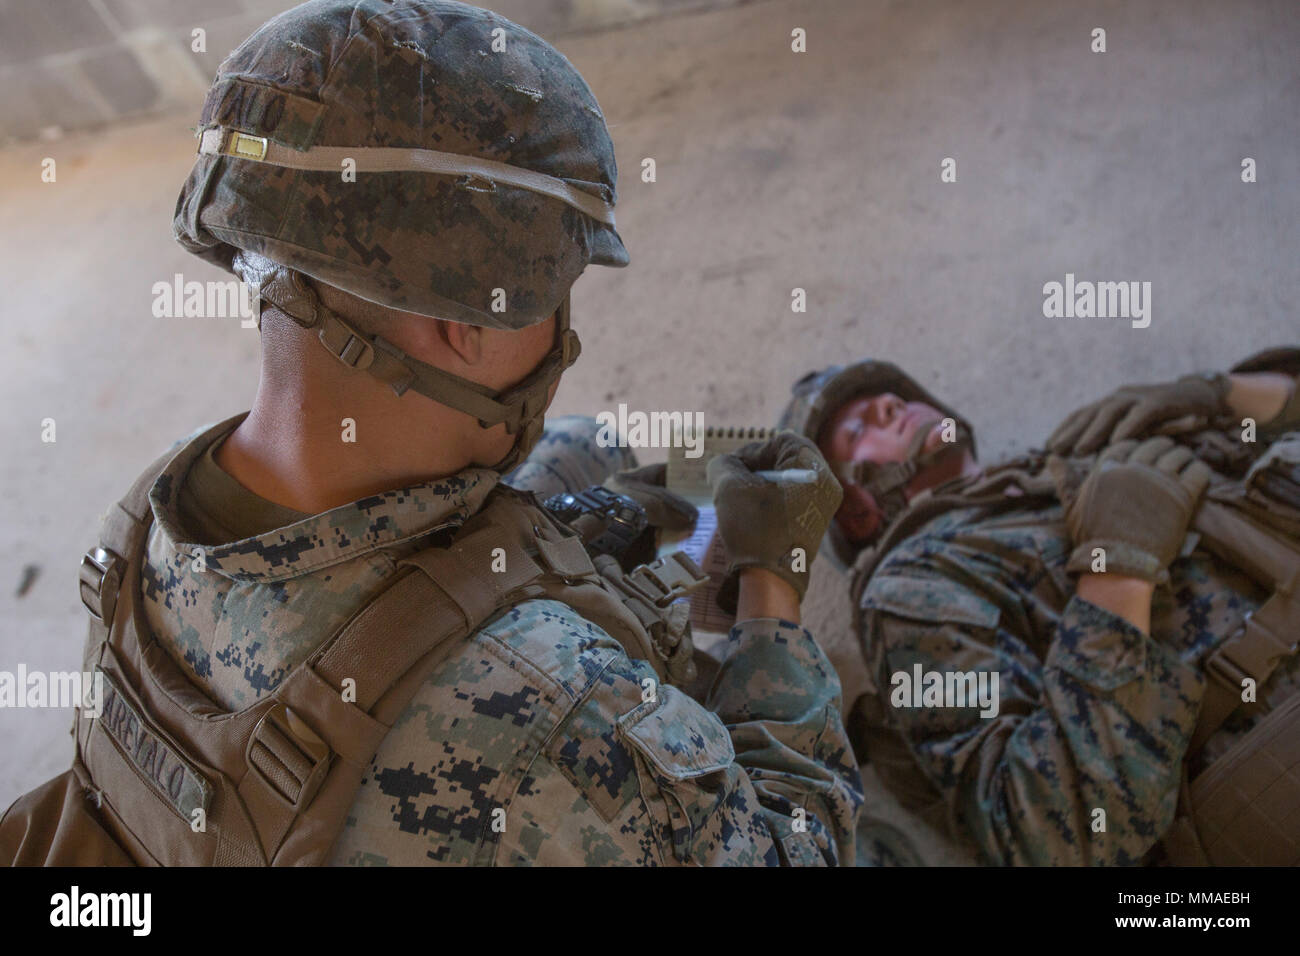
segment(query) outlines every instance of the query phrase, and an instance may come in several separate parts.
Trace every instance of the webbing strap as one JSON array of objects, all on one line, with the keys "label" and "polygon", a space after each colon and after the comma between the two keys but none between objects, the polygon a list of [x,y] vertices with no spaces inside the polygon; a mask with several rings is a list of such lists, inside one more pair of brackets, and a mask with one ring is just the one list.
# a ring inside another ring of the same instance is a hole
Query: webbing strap
[{"label": "webbing strap", "polygon": [[1266,682],[1283,659],[1297,652],[1297,637],[1300,633],[1300,603],[1294,594],[1279,590],[1248,618],[1242,630],[1219,646],[1206,661],[1207,685],[1189,751],[1194,754],[1242,703],[1244,680],[1250,677],[1258,689]]},{"label": "webbing strap", "polygon": [[575,535],[554,541],[537,538],[538,556],[551,572],[567,579],[585,577],[595,574],[595,568],[581,538]]},{"label": "webbing strap", "polygon": [[1280,586],[1292,581],[1300,570],[1300,551],[1294,546],[1264,530],[1236,510],[1212,500],[1203,500],[1192,522],[1193,529],[1200,533],[1206,547],[1233,566],[1241,569],[1255,580],[1268,586]]},{"label": "webbing strap", "polygon": [[418,569],[441,588],[460,610],[468,632],[484,621],[501,603],[507,594],[535,580],[542,572],[535,560],[513,542],[505,528],[489,525],[459,539],[447,548],[422,550],[401,563]]},{"label": "webbing strap", "polygon": [[1295,654],[1300,647],[1300,553],[1232,509],[1208,500],[1202,502],[1192,524],[1205,548],[1265,585],[1275,587],[1274,593],[1247,619],[1242,630],[1221,644],[1206,660],[1207,685],[1189,751],[1197,751],[1242,702],[1243,679],[1252,678],[1259,689],[1285,657]]},{"label": "webbing strap", "polygon": [[[338,689],[346,678],[355,680],[356,706],[367,713],[418,663],[426,673],[437,651],[448,652],[458,639],[478,629],[512,594],[543,576],[544,569],[502,524],[491,523],[459,535],[448,546],[425,549],[398,563],[410,570],[358,613],[314,658],[311,668],[325,681]],[[552,554],[573,556],[562,543],[554,542]]]},{"label": "webbing strap", "polygon": [[429,365],[406,354],[396,346],[379,336],[371,337],[356,329],[332,311],[320,308],[319,338],[328,350],[346,366],[365,371],[389,385],[399,397],[414,386],[416,391],[443,404],[451,405],[484,422],[495,424],[506,421],[511,432],[517,423],[509,422],[509,409],[493,400],[496,393],[490,388]]},{"label": "webbing strap", "polygon": [[603,224],[613,226],[615,222],[613,205],[558,178],[532,170],[482,158],[433,150],[410,148],[315,146],[305,150],[291,149],[268,139],[225,127],[213,127],[204,131],[200,138],[199,154],[221,155],[299,170],[340,173],[346,160],[352,160],[357,172],[422,172],[437,175],[463,175],[523,189],[561,201]]},{"label": "webbing strap", "polygon": [[335,639],[323,646],[312,667],[327,682],[340,689],[348,678],[355,681],[356,707],[368,712],[395,681],[422,657],[450,638],[466,632],[466,622],[458,605],[424,573],[412,572],[403,576],[357,614]]},{"label": "webbing strap", "polygon": [[175,450],[169,450],[152,462],[135,481],[125,496],[108,511],[100,532],[100,544],[83,555],[79,571],[79,590],[81,599],[91,617],[90,632],[92,648],[102,646],[108,639],[123,575],[132,556],[141,551],[152,520],[149,493],[160,474],[175,454]]},{"label": "webbing strap", "polygon": [[391,387],[399,397],[409,390],[475,417],[484,429],[504,423],[507,433],[520,435],[505,459],[493,466],[504,473],[521,461],[524,449],[531,448],[541,433],[543,416],[552,386],[582,352],[577,333],[570,328],[570,301],[567,295],[559,306],[554,346],[530,375],[501,393],[405,354],[401,349],[379,336],[371,336],[356,328],[323,304],[300,273],[280,266],[260,271],[237,257],[236,262],[258,286],[259,326],[262,304],[269,302],[305,329],[317,329],[319,340],[332,355],[349,368],[363,370]]}]

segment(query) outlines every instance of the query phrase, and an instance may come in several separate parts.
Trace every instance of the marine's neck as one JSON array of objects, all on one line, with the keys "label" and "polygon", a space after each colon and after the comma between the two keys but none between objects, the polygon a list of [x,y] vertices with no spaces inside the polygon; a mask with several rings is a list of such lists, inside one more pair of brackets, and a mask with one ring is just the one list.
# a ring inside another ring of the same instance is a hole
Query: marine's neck
[{"label": "marine's neck", "polygon": [[905,488],[904,493],[909,501],[923,492],[947,483],[958,478],[973,478],[979,476],[983,470],[968,448],[963,446],[959,454],[952,454],[943,456],[919,472]]},{"label": "marine's neck", "polygon": [[412,403],[425,401],[417,396],[374,396],[352,380],[345,389],[298,380],[270,386],[264,378],[248,417],[222,442],[215,455],[216,463],[249,490],[277,504],[308,514],[317,514],[373,494],[418,484],[461,471],[470,465],[471,455],[454,422],[445,421],[453,412],[430,403],[428,408],[411,409]]}]

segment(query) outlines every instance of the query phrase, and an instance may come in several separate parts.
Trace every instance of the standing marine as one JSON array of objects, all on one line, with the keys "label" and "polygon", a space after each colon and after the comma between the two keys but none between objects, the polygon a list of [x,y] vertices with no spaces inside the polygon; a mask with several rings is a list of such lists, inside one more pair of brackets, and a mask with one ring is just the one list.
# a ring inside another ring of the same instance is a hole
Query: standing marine
[{"label": "standing marine", "polygon": [[[585,485],[629,462],[578,447],[590,468],[558,462],[574,437],[562,428],[531,458],[559,377],[580,352],[569,318],[569,288],[588,264],[623,266],[629,259],[614,225],[616,164],[604,117],[587,84],[563,56],[535,35],[490,12],[443,0],[312,0],[271,19],[223,62],[198,124],[199,156],[175,207],[174,234],[183,247],[245,279],[259,291],[262,376],[252,410],[199,432],[156,461],[111,515],[81,570],[82,597],[93,619],[83,669],[105,675],[103,715],[79,722],[74,770],[18,801],[0,827],[0,856],[14,861],[193,864],[816,864],[851,862],[861,784],[842,722],[837,675],[798,615],[808,572],[792,573],[784,556],[794,546],[814,554],[841,492],[812,443],[790,435],[718,464],[716,505],[733,559],[740,615],[703,703],[680,690],[694,675],[684,593],[701,575],[688,559],[661,558],[626,575],[501,475],[575,476]],[[754,476],[789,468],[813,482]]]}]

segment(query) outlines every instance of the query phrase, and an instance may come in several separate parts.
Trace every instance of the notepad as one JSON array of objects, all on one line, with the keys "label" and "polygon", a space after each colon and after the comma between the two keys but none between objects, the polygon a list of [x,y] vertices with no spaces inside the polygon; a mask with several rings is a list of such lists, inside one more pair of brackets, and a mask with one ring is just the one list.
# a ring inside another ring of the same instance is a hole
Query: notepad
[{"label": "notepad", "polygon": [[664,549],[669,552],[679,550],[686,552],[708,576],[708,581],[681,601],[690,601],[690,618],[692,631],[697,633],[727,634],[736,619],[717,605],[717,597],[727,566],[725,551],[720,538],[716,533],[716,510],[710,505],[700,504],[698,508],[698,516],[694,530],[690,537]]},{"label": "notepad", "polygon": [[686,457],[686,449],[682,440],[675,440],[668,451],[666,482],[668,489],[689,499],[712,500],[706,472],[709,461],[718,454],[731,454],[750,443],[764,440],[774,434],[774,430],[757,426],[737,426],[717,427],[711,426],[705,429],[699,457],[693,458]]},{"label": "notepad", "polygon": [[757,426],[728,426],[705,428],[700,457],[687,459],[682,441],[675,441],[668,453],[666,483],[668,489],[688,499],[698,508],[699,516],[691,536],[664,546],[660,553],[683,550],[709,575],[709,581],[687,598],[691,605],[690,619],[693,632],[704,634],[727,634],[735,621],[734,616],[722,610],[716,600],[727,566],[727,559],[721,539],[717,534],[716,515],[707,478],[707,464],[718,454],[732,454],[749,443],[766,440],[775,433],[773,429]]}]

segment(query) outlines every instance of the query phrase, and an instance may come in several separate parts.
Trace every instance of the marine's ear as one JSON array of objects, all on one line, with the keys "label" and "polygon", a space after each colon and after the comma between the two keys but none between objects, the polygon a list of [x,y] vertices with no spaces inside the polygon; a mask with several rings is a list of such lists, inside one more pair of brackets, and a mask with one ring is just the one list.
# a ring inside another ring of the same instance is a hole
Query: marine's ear
[{"label": "marine's ear", "polygon": [[438,338],[468,366],[475,366],[482,360],[483,354],[482,329],[477,326],[443,320],[429,320],[434,322]]}]

